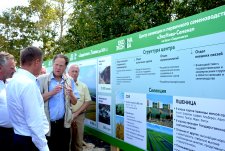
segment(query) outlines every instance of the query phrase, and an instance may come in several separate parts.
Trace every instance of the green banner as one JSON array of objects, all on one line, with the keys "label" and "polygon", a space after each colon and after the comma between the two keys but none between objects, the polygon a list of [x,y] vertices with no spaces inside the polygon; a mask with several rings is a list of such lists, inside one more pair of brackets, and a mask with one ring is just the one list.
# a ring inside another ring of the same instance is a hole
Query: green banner
[{"label": "green banner", "polygon": [[[223,137],[225,134],[224,128],[225,122],[224,114],[225,96],[223,83],[225,82],[225,60],[224,56],[225,46],[225,5],[217,8],[186,18],[146,30],[102,43],[66,54],[70,60],[70,64],[77,63],[80,67],[80,80],[87,84],[92,98],[91,109],[87,110],[85,131],[92,134],[105,141],[126,151],[137,150],[149,150],[153,151],[176,150],[209,150],[213,149],[218,150],[224,149],[225,145],[225,141]],[[44,66],[52,71],[52,60],[44,61]]]}]

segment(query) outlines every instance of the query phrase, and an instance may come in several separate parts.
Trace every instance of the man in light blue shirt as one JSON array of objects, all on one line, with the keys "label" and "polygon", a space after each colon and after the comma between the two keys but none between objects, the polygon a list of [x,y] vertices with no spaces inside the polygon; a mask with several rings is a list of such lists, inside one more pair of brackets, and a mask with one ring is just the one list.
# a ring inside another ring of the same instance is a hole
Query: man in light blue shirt
[{"label": "man in light blue shirt", "polygon": [[17,151],[30,151],[34,150],[45,151],[49,151],[47,140],[45,135],[49,132],[49,124],[46,117],[44,110],[44,104],[43,99],[38,86],[36,82],[36,78],[35,75],[39,74],[41,69],[43,60],[43,56],[42,52],[39,48],[33,47],[28,47],[21,51],[20,56],[21,69],[18,70],[13,76],[13,77],[8,84],[6,91],[7,95],[7,99],[8,107],[9,117],[14,129],[14,145]]},{"label": "man in light blue shirt", "polygon": [[69,151],[70,139],[71,138],[70,129],[72,121],[72,113],[71,106],[76,104],[78,99],[80,97],[75,84],[71,77],[67,76],[65,73],[66,68],[69,62],[69,60],[67,56],[60,54],[53,57],[53,72],[46,74],[38,76],[38,81],[40,85],[40,90],[44,99],[45,103],[45,112],[50,123],[50,131],[47,136],[49,147],[51,151]]}]

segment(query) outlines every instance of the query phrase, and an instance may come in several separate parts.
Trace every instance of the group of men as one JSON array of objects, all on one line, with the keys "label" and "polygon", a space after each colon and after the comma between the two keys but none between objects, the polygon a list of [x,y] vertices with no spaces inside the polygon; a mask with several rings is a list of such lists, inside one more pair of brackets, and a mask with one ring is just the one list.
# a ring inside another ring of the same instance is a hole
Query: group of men
[{"label": "group of men", "polygon": [[87,86],[83,82],[78,81],[79,69],[78,65],[71,65],[67,75],[66,70],[69,60],[67,56],[60,54],[56,55],[53,59],[53,71],[46,74],[41,74],[43,58],[43,53],[39,48],[31,46],[24,49],[20,52],[20,67],[16,72],[15,68],[16,64],[14,57],[10,54],[5,52],[0,52],[0,135],[0,150],[9,151],[13,150],[22,151],[34,151],[38,150],[43,151],[70,151],[82,151],[83,134],[85,111],[88,106],[91,99]]}]

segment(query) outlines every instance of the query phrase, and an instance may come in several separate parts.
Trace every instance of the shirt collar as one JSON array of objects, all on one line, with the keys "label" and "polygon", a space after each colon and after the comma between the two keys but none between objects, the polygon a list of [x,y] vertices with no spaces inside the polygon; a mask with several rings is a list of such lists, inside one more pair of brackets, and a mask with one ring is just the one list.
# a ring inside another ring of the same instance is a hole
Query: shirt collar
[{"label": "shirt collar", "polygon": [[0,80],[0,86],[3,86],[5,83],[4,84],[3,80]]},{"label": "shirt collar", "polygon": [[4,87],[8,84],[11,79],[12,78],[8,78],[7,80],[6,78],[5,84],[3,80],[0,80],[0,87]]},{"label": "shirt collar", "polygon": [[[54,74],[53,76],[53,72],[51,72],[50,75],[50,79],[55,79]],[[64,82],[64,80],[63,75],[62,77],[61,77]]]},{"label": "shirt collar", "polygon": [[[26,70],[20,68],[19,70],[18,68],[18,73],[26,76],[31,79],[31,80],[36,81],[36,77],[30,72]],[[13,75],[16,76],[16,74]]]},{"label": "shirt collar", "polygon": [[79,85],[79,81],[77,80],[76,82],[74,81],[77,87]]}]

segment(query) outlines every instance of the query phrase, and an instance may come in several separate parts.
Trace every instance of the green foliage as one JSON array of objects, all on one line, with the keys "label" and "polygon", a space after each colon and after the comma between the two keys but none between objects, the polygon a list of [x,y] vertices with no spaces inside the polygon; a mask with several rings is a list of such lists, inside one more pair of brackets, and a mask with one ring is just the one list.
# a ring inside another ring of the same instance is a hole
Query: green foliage
[{"label": "green foliage", "polygon": [[56,40],[57,32],[55,31],[57,27],[53,25],[57,22],[57,18],[55,8],[51,7],[51,4],[44,0],[31,0],[28,7],[22,6],[17,6],[4,12],[0,16],[0,31],[1,43],[2,45],[0,49],[6,51],[11,51],[13,55],[14,55],[19,63],[19,51],[24,48],[31,45],[35,42],[39,42],[41,44],[40,47],[48,57],[54,50]]},{"label": "green foliage", "polygon": [[92,1],[84,0],[76,3],[74,7],[74,12],[72,15],[70,22],[71,27],[68,34],[66,38],[71,42],[71,48],[76,49],[80,49],[86,47],[115,38],[133,33],[166,23],[170,21],[171,17],[171,1],[153,1],[155,0],[147,1],[139,1],[109,0],[100,0]]},{"label": "green foliage", "polygon": [[3,13],[0,17],[0,27],[1,35],[0,33],[1,41],[1,46],[0,50],[3,51],[7,51],[13,54],[16,58],[17,62],[19,62],[19,51],[25,47],[32,44],[32,41],[37,38],[36,35],[37,31],[35,29],[35,24],[29,19],[31,18],[30,14],[30,10],[25,7],[19,6],[11,9],[11,10],[7,12],[3,12]]},{"label": "green foliage", "polygon": [[199,13],[215,8],[219,6],[225,5],[225,0],[219,0],[221,1],[213,0],[183,0],[180,2],[177,0],[175,7],[174,5],[175,9],[176,19],[180,19],[183,18]]},{"label": "green foliage", "polygon": [[69,31],[65,38],[68,42],[66,48],[65,46],[65,51],[68,52],[80,49],[119,37],[137,32],[167,23],[179,19],[186,17],[211,9],[225,4],[224,0],[219,1],[213,0],[207,1],[203,0],[146,0],[85,0],[74,1],[74,11],[69,21],[70,25]]},{"label": "green foliage", "polygon": [[116,107],[116,114],[122,116],[124,116],[124,104],[117,104]]}]

